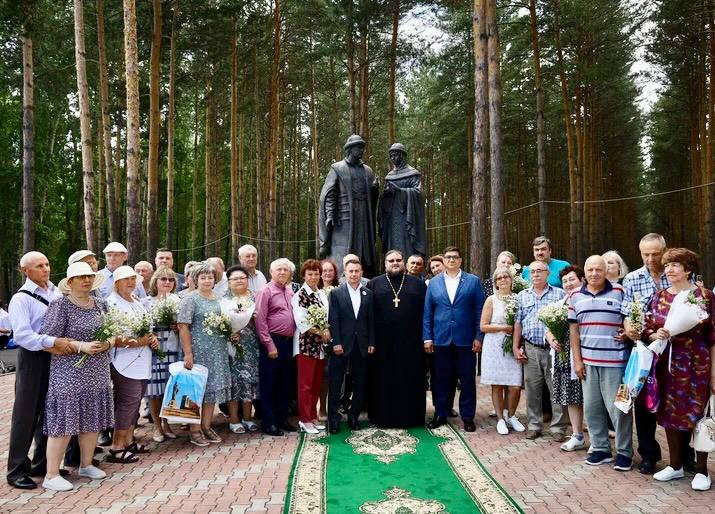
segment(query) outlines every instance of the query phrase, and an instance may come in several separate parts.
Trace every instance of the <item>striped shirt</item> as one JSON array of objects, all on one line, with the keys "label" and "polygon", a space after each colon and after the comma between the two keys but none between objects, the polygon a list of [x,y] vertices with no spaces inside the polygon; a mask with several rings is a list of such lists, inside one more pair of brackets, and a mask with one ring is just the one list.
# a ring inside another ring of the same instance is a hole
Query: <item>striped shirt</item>
[{"label": "striped shirt", "polygon": [[532,286],[520,292],[517,296],[518,308],[515,318],[515,322],[522,326],[522,337],[528,342],[536,346],[543,347],[547,346],[544,338],[545,326],[542,322],[538,320],[538,313],[541,308],[553,302],[559,301],[565,296],[565,292],[559,288],[549,285],[539,297]]},{"label": "striped shirt", "polygon": [[623,290],[621,286],[606,280],[604,289],[596,294],[592,294],[585,285],[578,291],[572,293],[569,303],[569,323],[578,323],[582,358],[585,364],[604,367],[625,367],[629,358],[629,348],[621,342],[613,339],[622,323],[621,305],[623,301]]}]

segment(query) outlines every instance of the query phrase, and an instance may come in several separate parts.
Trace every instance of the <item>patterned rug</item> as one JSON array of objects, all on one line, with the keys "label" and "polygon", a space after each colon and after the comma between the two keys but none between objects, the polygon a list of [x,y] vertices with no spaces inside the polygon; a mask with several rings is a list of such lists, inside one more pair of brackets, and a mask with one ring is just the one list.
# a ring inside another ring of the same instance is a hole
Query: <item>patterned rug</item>
[{"label": "patterned rug", "polygon": [[521,509],[485,469],[458,433],[450,425],[434,430],[419,428],[407,430],[369,427],[357,432],[352,432],[346,429],[335,435],[302,436],[294,460],[284,512],[288,514],[356,513],[373,514],[520,513]]}]

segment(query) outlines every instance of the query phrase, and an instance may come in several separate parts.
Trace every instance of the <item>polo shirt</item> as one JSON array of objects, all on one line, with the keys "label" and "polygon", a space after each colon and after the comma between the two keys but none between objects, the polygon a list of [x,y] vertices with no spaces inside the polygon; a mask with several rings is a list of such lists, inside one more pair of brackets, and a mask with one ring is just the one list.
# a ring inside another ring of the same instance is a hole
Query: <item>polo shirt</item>
[{"label": "polo shirt", "polygon": [[[571,265],[567,261],[551,258],[548,264],[549,273],[548,282],[552,286],[561,288],[562,284],[559,275],[560,271]],[[530,282],[530,271],[528,266],[524,266],[522,273],[522,277],[526,280]]]},{"label": "polo shirt", "polygon": [[585,364],[603,367],[626,367],[630,353],[629,347],[614,339],[618,330],[622,325],[623,316],[620,311],[624,293],[621,286],[606,280],[604,289],[595,295],[588,291],[586,285],[571,295],[569,302],[569,309],[568,322],[578,324],[582,359]]}]

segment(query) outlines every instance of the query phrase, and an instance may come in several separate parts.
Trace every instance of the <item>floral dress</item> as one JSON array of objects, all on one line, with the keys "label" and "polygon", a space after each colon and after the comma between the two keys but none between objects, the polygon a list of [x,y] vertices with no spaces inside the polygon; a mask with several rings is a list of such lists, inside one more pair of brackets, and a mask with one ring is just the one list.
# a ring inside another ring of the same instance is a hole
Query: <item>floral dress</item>
[{"label": "floral dress", "polygon": [[[692,291],[695,297],[704,299],[709,317],[688,332],[672,337],[665,350],[660,356],[656,365],[656,374],[660,399],[657,415],[657,422],[664,428],[683,431],[692,431],[697,421],[702,418],[710,394],[709,387],[711,361],[710,356],[710,348],[715,342],[715,317],[713,311],[715,296],[710,290],[699,288]],[[655,293],[650,299],[645,320],[644,340],[664,326],[672,302],[676,295],[665,289]]]},{"label": "floral dress", "polygon": [[201,296],[198,292],[194,291],[182,299],[178,309],[177,323],[190,324],[192,350],[194,363],[204,365],[208,370],[208,378],[203,403],[223,403],[231,400],[231,376],[227,340],[223,335],[216,333],[208,335],[203,328],[204,317],[210,313],[221,314],[220,302],[216,299],[207,299]]},{"label": "floral dress", "polygon": [[[148,383],[146,396],[151,397],[163,397],[166,385],[169,378],[169,365],[182,359],[181,352],[177,333],[166,326],[154,326],[154,333],[157,337],[160,344],[160,348],[166,355],[162,360],[155,354],[152,355],[152,366],[151,377]],[[151,310],[152,306],[160,300],[157,297],[149,296],[142,301],[147,310]],[[175,301],[177,305],[180,301],[179,297],[175,294],[171,294],[166,297]]]},{"label": "floral dress", "polygon": [[[323,340],[318,334],[314,334],[307,332],[299,333],[298,342],[298,352],[303,355],[317,359],[323,359]],[[301,288],[298,293],[298,306],[306,310],[312,306],[325,307],[317,292],[308,292],[305,288]]]},{"label": "floral dress", "polygon": [[[252,318],[247,325],[238,332],[240,343],[244,350],[243,356],[230,357],[230,363],[232,382],[232,399],[243,402],[250,401],[259,398],[259,392],[258,381],[259,373],[258,369],[259,355],[259,342],[256,334],[255,323]],[[249,289],[247,297],[255,306],[255,295]]]},{"label": "floral dress", "polygon": [[[572,371],[573,362],[570,345],[569,331],[568,326],[565,333],[561,338],[555,336],[561,345],[563,350],[559,356],[552,348],[550,352],[553,360],[552,383],[553,387],[552,398],[555,403],[562,406],[575,405],[583,405],[583,395],[581,382]],[[562,300],[567,303],[569,295]]]}]

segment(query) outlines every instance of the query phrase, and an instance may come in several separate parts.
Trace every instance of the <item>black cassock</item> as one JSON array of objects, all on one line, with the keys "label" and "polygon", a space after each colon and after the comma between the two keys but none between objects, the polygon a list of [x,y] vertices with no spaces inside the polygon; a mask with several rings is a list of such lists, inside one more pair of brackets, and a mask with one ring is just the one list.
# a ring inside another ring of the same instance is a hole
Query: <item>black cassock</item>
[{"label": "black cassock", "polygon": [[[425,420],[425,360],[422,337],[422,320],[426,287],[420,279],[407,275],[399,297],[399,307],[394,307],[395,296],[386,275],[380,275],[370,281],[367,287],[373,291],[376,351],[369,360],[367,384],[368,396],[368,411],[371,422],[380,427],[405,428],[424,425]],[[401,275],[391,279],[393,290],[399,290],[402,279]]]}]

